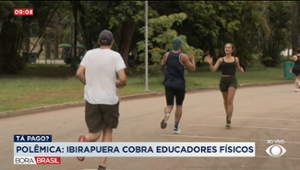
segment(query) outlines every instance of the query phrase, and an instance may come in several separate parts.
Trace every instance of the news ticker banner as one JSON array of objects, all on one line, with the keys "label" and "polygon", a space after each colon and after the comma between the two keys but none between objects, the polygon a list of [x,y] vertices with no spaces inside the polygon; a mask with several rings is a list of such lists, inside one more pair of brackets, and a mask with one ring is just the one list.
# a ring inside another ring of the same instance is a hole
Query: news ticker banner
[{"label": "news ticker banner", "polygon": [[17,158],[25,157],[30,158],[34,161],[38,158],[46,160],[52,158],[59,157],[255,157],[255,142],[52,142],[52,135],[14,135],[14,157]]}]

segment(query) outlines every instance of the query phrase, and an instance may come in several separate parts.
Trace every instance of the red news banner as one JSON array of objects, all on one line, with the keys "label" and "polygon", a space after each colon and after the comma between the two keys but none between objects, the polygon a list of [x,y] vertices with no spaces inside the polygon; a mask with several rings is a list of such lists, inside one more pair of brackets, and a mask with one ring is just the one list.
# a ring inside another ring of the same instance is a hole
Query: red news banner
[{"label": "red news banner", "polygon": [[14,164],[20,164],[18,165],[25,164],[37,164],[35,165],[44,164],[61,164],[61,157],[14,157]]},{"label": "red news banner", "polygon": [[15,8],[14,11],[14,16],[33,16],[33,8]]}]

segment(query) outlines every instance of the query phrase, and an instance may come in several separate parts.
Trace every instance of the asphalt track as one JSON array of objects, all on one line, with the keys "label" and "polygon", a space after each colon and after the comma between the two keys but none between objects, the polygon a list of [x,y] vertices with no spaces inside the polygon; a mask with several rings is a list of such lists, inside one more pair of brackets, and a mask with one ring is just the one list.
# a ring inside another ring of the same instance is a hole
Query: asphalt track
[{"label": "asphalt track", "polygon": [[[118,129],[114,131],[114,141],[119,142],[256,142],[256,157],[250,158],[218,158],[214,157],[206,158],[201,157],[185,158],[108,158],[107,166],[109,170],[300,170],[300,118],[299,103],[300,93],[293,92],[294,86],[291,84],[266,87],[246,88],[238,89],[234,102],[234,112],[231,129],[225,129],[225,114],[223,104],[222,97],[219,91],[205,91],[189,94],[187,94],[184,104],[184,112],[180,126],[182,133],[176,135],[171,132],[174,124],[174,113],[173,111],[168,126],[165,130],[160,129],[160,122],[163,116],[163,109],[165,105],[165,99],[162,97],[125,101],[120,102],[120,123]],[[99,158],[86,158],[85,162],[80,162],[75,158],[62,158],[62,165],[13,165],[13,134],[53,134],[53,142],[76,142],[79,135],[87,133],[84,117],[84,106],[74,108],[8,118],[0,119],[0,170],[71,170],[96,169],[99,163]],[[266,140],[277,139],[286,141],[282,145],[286,150],[285,154],[278,158],[271,157],[266,153],[266,149],[270,146]]]}]

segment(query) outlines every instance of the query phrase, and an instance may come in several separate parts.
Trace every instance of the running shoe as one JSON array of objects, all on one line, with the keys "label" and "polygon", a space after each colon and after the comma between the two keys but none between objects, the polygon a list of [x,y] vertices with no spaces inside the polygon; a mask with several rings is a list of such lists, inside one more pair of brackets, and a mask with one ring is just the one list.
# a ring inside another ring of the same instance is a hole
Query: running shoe
[{"label": "running shoe", "polygon": [[[86,136],[82,135],[81,135],[78,140],[78,142],[87,142],[87,140]],[[76,158],[80,161],[84,161],[85,157],[78,157]]]},{"label": "running shoe", "polygon": [[229,127],[230,129],[231,125],[231,121],[229,120],[227,120],[226,127]]},{"label": "running shoe", "polygon": [[161,122],[161,128],[164,129],[167,127],[167,122],[170,116],[170,114],[166,114],[165,113],[164,118]]},{"label": "running shoe", "polygon": [[173,133],[176,134],[180,134],[181,132],[182,131],[178,128],[174,128]]},{"label": "running shoe", "polygon": [[99,165],[98,170],[106,170],[106,167],[100,166]]}]

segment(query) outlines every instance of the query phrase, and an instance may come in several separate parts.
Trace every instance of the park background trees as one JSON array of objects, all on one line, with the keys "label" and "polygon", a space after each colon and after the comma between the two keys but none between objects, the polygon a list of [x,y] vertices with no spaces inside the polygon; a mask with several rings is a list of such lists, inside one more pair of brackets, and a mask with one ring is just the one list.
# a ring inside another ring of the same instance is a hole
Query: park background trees
[{"label": "park background trees", "polygon": [[[174,36],[181,36],[184,41],[184,49],[187,53],[192,49],[196,49],[197,63],[199,67],[204,65],[204,55],[210,53],[216,59],[224,55],[223,48],[225,43],[232,42],[236,48],[236,54],[240,59],[241,63],[246,69],[261,64],[267,67],[275,67],[287,59],[282,56],[282,52],[286,49],[293,49],[294,53],[299,46],[300,3],[283,1],[273,2],[249,2],[239,1],[235,2],[219,1],[197,1],[191,2],[169,1],[150,1],[148,10],[149,24],[149,72],[154,74],[159,72],[158,65],[164,53],[171,49],[170,43]],[[73,44],[77,42],[86,46],[88,50],[98,47],[97,39],[101,30],[108,29],[113,32],[115,39],[114,50],[120,52],[127,66],[127,74],[139,74],[143,72],[145,51],[144,33],[145,17],[145,4],[141,1],[105,1],[94,1],[90,2],[84,1],[0,1],[0,73],[6,73],[10,74],[17,73],[24,68],[24,60],[21,56],[24,51],[31,51],[29,37],[38,37],[39,41],[35,41],[33,46],[39,47],[39,52],[45,51],[46,58],[52,56],[59,59],[58,44],[63,43]],[[34,16],[14,16],[13,8],[34,8]]]}]

